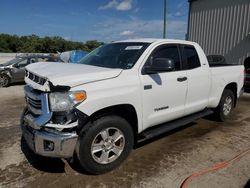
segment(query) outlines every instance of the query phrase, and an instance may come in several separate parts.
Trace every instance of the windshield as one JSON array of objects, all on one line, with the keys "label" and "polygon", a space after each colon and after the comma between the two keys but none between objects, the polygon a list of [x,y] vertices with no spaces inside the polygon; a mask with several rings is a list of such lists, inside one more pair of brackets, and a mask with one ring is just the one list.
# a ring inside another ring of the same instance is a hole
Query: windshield
[{"label": "windshield", "polygon": [[22,58],[17,58],[13,59],[9,61],[7,61],[7,62],[2,64],[3,66],[7,66],[12,65],[19,62],[23,60]]},{"label": "windshield", "polygon": [[113,43],[101,46],[90,53],[78,62],[78,63],[83,64],[97,66],[109,68],[113,68],[128,69],[132,68],[142,54],[149,45],[149,43],[121,42],[123,43]]}]

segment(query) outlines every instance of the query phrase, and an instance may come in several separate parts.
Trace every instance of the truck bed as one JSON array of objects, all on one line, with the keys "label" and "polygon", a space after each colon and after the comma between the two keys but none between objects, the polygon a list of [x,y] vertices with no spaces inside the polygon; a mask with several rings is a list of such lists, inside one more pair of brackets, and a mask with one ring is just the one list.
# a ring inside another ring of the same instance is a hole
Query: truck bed
[{"label": "truck bed", "polygon": [[209,63],[209,65],[211,68],[216,67],[230,66],[241,66],[238,64],[234,64],[224,63],[222,64],[218,63],[220,64],[216,63]]}]

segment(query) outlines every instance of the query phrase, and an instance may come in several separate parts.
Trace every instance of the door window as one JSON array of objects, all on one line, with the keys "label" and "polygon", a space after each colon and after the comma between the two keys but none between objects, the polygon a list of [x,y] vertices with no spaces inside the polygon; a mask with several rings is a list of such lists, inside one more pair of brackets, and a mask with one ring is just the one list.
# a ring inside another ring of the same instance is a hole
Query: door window
[{"label": "door window", "polygon": [[20,68],[24,67],[29,64],[28,60],[26,59],[25,59],[21,61],[16,65]]},{"label": "door window", "polygon": [[37,62],[38,61],[34,58],[29,58],[31,59],[25,59],[19,62],[17,65],[19,68],[22,68],[28,65],[29,64]]},{"label": "door window", "polygon": [[181,70],[181,64],[180,55],[179,51],[178,46],[174,45],[166,45],[156,48],[156,49],[151,55],[148,59],[145,65],[148,66],[152,65],[154,59],[161,58],[165,58],[173,60],[175,67],[173,71],[176,71]]}]

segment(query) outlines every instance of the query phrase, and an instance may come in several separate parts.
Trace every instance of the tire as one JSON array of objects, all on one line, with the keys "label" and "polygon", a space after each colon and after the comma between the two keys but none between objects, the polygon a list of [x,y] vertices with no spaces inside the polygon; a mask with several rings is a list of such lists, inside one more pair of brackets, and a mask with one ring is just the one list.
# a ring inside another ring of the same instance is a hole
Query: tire
[{"label": "tire", "polygon": [[235,105],[235,96],[232,90],[226,89],[223,92],[220,102],[218,106],[215,111],[216,118],[220,121],[223,122],[227,120],[230,116],[232,112]]},{"label": "tire", "polygon": [[94,174],[102,174],[110,171],[114,169],[120,165],[127,157],[132,149],[134,144],[134,134],[131,126],[126,120],[121,117],[112,115],[113,116],[105,116],[101,117],[93,122],[88,123],[83,129],[79,136],[78,144],[77,149],[77,156],[80,163],[82,167],[87,173]]},{"label": "tire", "polygon": [[8,87],[10,83],[10,77],[9,76],[5,74],[1,74],[0,77],[0,87]]}]

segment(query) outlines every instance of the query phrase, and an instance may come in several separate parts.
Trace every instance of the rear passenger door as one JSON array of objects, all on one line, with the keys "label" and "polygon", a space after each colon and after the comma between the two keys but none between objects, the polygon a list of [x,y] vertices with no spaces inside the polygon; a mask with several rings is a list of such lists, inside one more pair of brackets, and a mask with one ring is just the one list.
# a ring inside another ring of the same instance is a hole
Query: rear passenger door
[{"label": "rear passenger door", "polygon": [[194,46],[190,45],[182,45],[182,57],[184,61],[185,66],[184,64],[186,71],[187,69],[187,84],[188,90],[186,99],[185,110],[185,115],[191,114],[202,110],[207,107],[208,103],[209,94],[210,88],[210,80],[209,67],[205,64],[203,65],[200,60],[197,52]]}]

